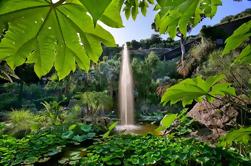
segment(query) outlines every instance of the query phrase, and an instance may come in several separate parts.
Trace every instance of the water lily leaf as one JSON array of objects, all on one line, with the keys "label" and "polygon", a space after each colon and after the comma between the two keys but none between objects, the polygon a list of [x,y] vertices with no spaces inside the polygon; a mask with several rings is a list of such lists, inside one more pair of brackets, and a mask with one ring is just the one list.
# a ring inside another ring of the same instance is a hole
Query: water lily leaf
[{"label": "water lily leaf", "polygon": [[85,135],[79,136],[81,135],[75,135],[72,139],[72,140],[80,143],[81,142],[85,141],[87,138],[87,136]]},{"label": "water lily leaf", "polygon": [[80,126],[80,129],[85,132],[89,132],[93,129],[92,128],[90,125],[86,125],[84,124]]},{"label": "water lily leaf", "polygon": [[69,139],[73,137],[74,133],[73,131],[68,131],[64,133],[63,132],[62,137],[64,139]]}]

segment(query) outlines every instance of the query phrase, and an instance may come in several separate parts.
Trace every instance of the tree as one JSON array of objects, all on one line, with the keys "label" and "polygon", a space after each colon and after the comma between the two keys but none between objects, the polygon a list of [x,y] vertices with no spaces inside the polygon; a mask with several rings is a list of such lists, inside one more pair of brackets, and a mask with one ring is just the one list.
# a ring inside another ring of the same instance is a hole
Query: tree
[{"label": "tree", "polygon": [[[102,52],[102,48],[101,43],[107,46],[114,46],[114,40],[111,34],[104,29],[98,22],[98,20],[111,27],[119,28],[123,26],[122,20],[120,14],[123,4],[124,6],[123,10],[127,18],[131,16],[135,20],[141,8],[142,15],[146,15],[146,10],[149,4],[154,4],[157,12],[155,19],[155,27],[161,33],[168,33],[172,39],[178,34],[183,38],[189,29],[197,25],[203,18],[208,17],[212,18],[217,11],[217,7],[221,4],[222,0],[179,0],[175,1],[163,0],[157,0],[157,4],[152,0],[98,0],[94,1],[88,0],[59,0],[55,3],[50,0],[0,0],[0,25],[1,29],[6,29],[3,34],[0,30],[0,34],[3,38],[0,43],[0,60],[5,60],[12,69],[25,63],[34,63],[34,69],[36,73],[40,78],[48,73],[54,66],[60,79],[62,79],[78,67],[87,71],[89,71],[90,61],[97,62]],[[244,53],[250,52],[249,46]],[[248,32],[246,36],[251,36]],[[149,46],[147,41],[145,46]]]},{"label": "tree", "polygon": [[134,49],[139,49],[140,47],[140,43],[138,41],[134,40],[132,40],[131,43],[131,47]]},{"label": "tree", "polygon": [[151,43],[151,44],[160,43],[162,42],[162,39],[159,34],[152,34],[150,39]]}]

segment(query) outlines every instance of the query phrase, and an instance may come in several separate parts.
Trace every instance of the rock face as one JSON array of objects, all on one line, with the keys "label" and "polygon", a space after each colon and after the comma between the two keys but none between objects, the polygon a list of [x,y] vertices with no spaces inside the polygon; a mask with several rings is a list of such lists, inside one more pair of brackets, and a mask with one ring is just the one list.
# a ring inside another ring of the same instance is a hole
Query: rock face
[{"label": "rock face", "polygon": [[223,102],[219,100],[215,100],[212,104],[206,101],[201,101],[203,102],[198,103],[189,111],[187,115],[196,121],[204,125],[209,129],[213,132],[212,133],[209,137],[213,138],[211,139],[216,139],[220,136],[225,133],[225,130],[227,126],[231,126],[235,124],[238,113],[231,105],[223,103]]}]

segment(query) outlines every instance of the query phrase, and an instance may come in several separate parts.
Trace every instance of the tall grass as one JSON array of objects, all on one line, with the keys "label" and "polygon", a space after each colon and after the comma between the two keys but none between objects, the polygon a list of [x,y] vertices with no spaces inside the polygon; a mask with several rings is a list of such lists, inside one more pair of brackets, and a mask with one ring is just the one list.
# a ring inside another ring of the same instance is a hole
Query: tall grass
[{"label": "tall grass", "polygon": [[39,115],[36,115],[31,112],[30,111],[25,109],[20,109],[22,110],[15,110],[11,111],[8,115],[8,119],[10,124],[8,130],[8,132],[13,134],[15,135],[20,133],[21,132],[24,134],[26,134],[32,131],[34,131],[40,128],[40,119]]}]

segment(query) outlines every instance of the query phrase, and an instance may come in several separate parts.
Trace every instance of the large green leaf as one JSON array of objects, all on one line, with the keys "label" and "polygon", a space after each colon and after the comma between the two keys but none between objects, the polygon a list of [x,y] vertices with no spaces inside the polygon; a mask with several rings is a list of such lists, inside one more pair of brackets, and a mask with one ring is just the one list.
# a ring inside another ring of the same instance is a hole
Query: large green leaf
[{"label": "large green leaf", "polygon": [[204,16],[212,18],[215,14],[217,10],[217,6],[221,4],[221,0],[174,0],[157,0],[158,4],[155,8],[155,9],[159,11],[155,18],[155,20],[156,26],[160,33],[169,33],[170,37],[174,38],[176,36],[178,29],[185,37],[188,30],[188,27],[193,27],[197,25],[201,20],[204,14]]},{"label": "large green leaf", "polygon": [[100,19],[102,22],[111,27],[118,28],[123,27],[123,24],[122,19],[120,14],[121,12],[121,10],[124,0],[112,0],[112,1],[105,11]]},{"label": "large green leaf", "polygon": [[94,22],[96,25],[97,20],[101,17],[106,9],[110,4],[112,0],[80,0],[81,3],[85,6],[92,16]]},{"label": "large green leaf", "polygon": [[196,77],[197,78],[191,79],[186,79],[175,85],[167,89],[163,96],[161,102],[166,105],[169,101],[172,105],[180,101],[182,102],[183,106],[185,106],[192,103],[194,100],[199,101],[203,99],[207,99],[210,101],[219,96],[223,96],[227,94],[234,95],[235,95],[235,88],[231,87],[229,83],[222,82],[225,76],[221,75],[215,75],[217,76],[210,77],[206,80],[202,79],[201,75]]},{"label": "large green leaf", "polygon": [[[244,43],[249,41],[248,40],[250,39],[251,35],[251,21],[245,23],[239,27],[239,28],[234,31],[233,35],[230,36],[226,41],[226,45],[224,49],[223,54],[227,54],[239,47]],[[240,55],[236,58],[235,63],[243,63],[250,64],[251,62],[251,48],[250,44],[243,49]]]},{"label": "large green leaf", "polygon": [[7,0],[9,1],[1,0],[0,3],[0,25],[8,24],[8,29],[0,44],[0,60],[4,60],[9,64],[12,69],[24,63],[34,63],[34,69],[37,75],[40,77],[48,73],[54,65],[60,79],[63,78],[76,69],[76,64],[82,69],[87,71],[89,68],[91,60],[97,62],[102,52],[101,42],[102,43],[108,46],[114,46],[114,40],[111,34],[105,30],[99,25],[94,26],[91,16],[87,12],[86,7],[81,4],[78,0],[69,0],[62,3],[59,2],[55,4],[48,0]]}]

